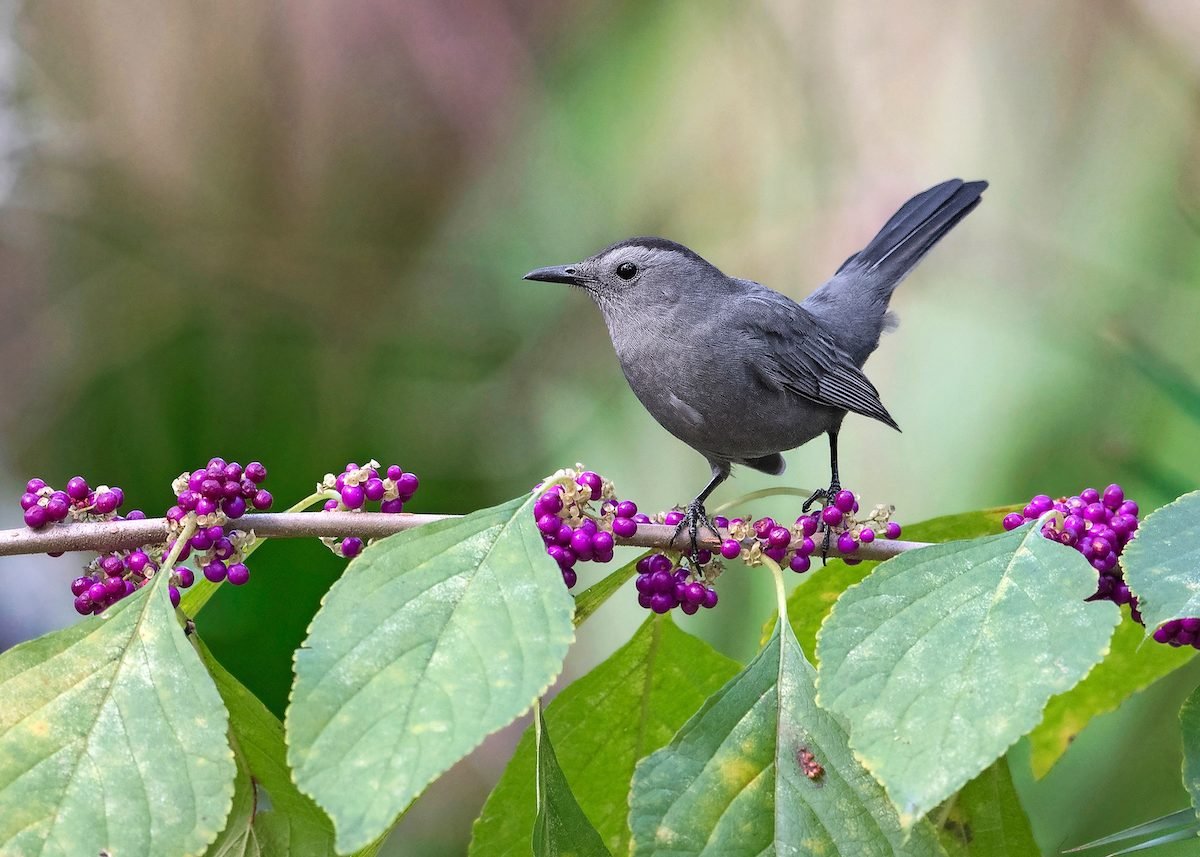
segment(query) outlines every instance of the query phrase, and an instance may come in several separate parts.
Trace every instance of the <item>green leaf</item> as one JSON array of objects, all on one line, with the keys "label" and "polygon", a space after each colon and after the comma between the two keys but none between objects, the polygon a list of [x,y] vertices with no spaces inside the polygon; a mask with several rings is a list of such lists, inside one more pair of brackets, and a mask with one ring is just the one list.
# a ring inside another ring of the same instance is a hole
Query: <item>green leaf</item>
[{"label": "green leaf", "polygon": [[49,855],[144,854],[192,855],[202,853],[224,826],[234,792],[235,764],[226,737],[228,715],[212,682],[177,621],[163,573],[149,586],[93,619],[20,645],[0,656],[0,819],[0,853]]},{"label": "green leaf", "polygon": [[1006,760],[1002,756],[963,788],[951,802],[940,823],[939,832],[942,843],[951,857],[1013,857],[1039,854],[1028,819],[1019,801]]},{"label": "green leaf", "polygon": [[296,677],[286,722],[290,761],[299,788],[316,799],[334,821],[338,851],[360,848],[380,836],[429,783],[495,731],[519,716],[554,681],[573,636],[571,599],[532,522],[532,497],[397,534],[374,544],[353,561],[327,595],[296,658]]},{"label": "green leaf", "polygon": [[814,674],[788,625],[779,622],[771,641],[750,664],[707,701],[667,745],[637,765],[630,800],[630,818],[636,855],[761,854],[934,855],[943,853],[931,826],[922,824],[906,834],[879,784],[864,770],[851,753],[841,723],[814,703]]},{"label": "green leaf", "polygon": [[539,706],[535,710],[535,729],[537,736],[537,811],[533,829],[532,846],[535,857],[612,857],[597,832],[579,806],[557,761]]},{"label": "green leaf", "polygon": [[1095,572],[1078,552],[1046,539],[1030,525],[1009,533],[910,551],[881,564],[864,582],[846,591],[817,636],[820,662],[819,699],[822,706],[846,718],[856,753],[870,771],[885,785],[906,827],[954,793],[1036,725],[1049,698],[1076,685],[1104,655],[1121,611],[1111,602],[1083,603],[1095,591]]},{"label": "green leaf", "polygon": [[1135,539],[1126,546],[1120,560],[1126,582],[1137,597],[1139,609],[1145,622],[1146,633],[1150,634],[1163,623],[1172,619],[1200,616],[1200,490],[1184,495],[1148,515],[1140,525]]},{"label": "green leaf", "polygon": [[[880,563],[868,561],[855,566],[848,566],[838,560],[823,568],[818,568],[802,576],[801,583],[788,598],[788,612],[792,628],[808,658],[815,660],[816,636],[821,625],[842,592],[866,577]],[[1016,507],[1007,506],[933,518],[904,528],[904,538],[916,541],[935,543],[974,538],[1002,532],[1002,518]],[[772,633],[776,619],[774,615],[764,624],[761,641],[762,646]]]},{"label": "green leaf", "polygon": [[598,609],[610,597],[636,573],[636,566],[638,561],[650,552],[645,552],[637,558],[614,571],[601,580],[594,584],[575,598],[575,610],[574,623],[577,628]]},{"label": "green leaf", "polygon": [[294,857],[327,857],[334,854],[334,831],[331,821],[310,798],[300,793],[293,782],[287,765],[283,726],[261,701],[219,663],[201,640],[193,637],[201,657],[230,713],[230,733],[239,764],[253,779],[256,789],[252,797],[257,805],[253,820],[253,841],[261,854]]},{"label": "green leaf", "polygon": [[205,853],[205,857],[259,857],[263,854],[252,828],[255,815],[255,786],[250,774],[245,758],[235,740],[231,742],[236,765],[235,787],[232,806],[223,830]]},{"label": "green leaf", "polygon": [[1046,706],[1043,719],[1029,735],[1031,768],[1035,777],[1042,778],[1067,749],[1071,742],[1093,718],[1116,709],[1122,702],[1159,679],[1189,662],[1196,653],[1193,648],[1174,648],[1146,643],[1142,627],[1127,617],[1119,623],[1111,641],[1109,654],[1074,688],[1051,699]]},{"label": "green leaf", "polygon": [[1196,688],[1181,707],[1180,715],[1183,746],[1183,783],[1189,794],[1194,808],[1200,818],[1200,688]]},{"label": "green leaf", "polygon": [[[703,702],[738,671],[738,664],[715,651],[708,644],[680,630],[667,615],[649,617],[629,641],[600,665],[567,687],[548,706],[544,718],[557,739],[557,756],[565,775],[573,782],[576,799],[613,854],[629,854],[628,805],[629,786],[637,761],[666,744]],[[507,857],[527,854],[535,806],[533,729],[522,738],[506,770],[489,797],[474,827],[470,857]]]}]

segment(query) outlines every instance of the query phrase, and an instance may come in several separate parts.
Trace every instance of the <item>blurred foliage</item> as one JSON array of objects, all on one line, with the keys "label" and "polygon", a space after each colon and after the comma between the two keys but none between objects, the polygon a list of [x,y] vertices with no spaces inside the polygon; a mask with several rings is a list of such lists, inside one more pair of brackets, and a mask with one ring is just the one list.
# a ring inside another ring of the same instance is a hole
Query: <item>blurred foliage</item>
[{"label": "blurred foliage", "polygon": [[[1182,2],[911,4],[882,7],[860,3],[509,3],[502,0],[280,4],[261,2],[2,3],[0,43],[0,153],[17,152],[18,180],[0,208],[0,466],[10,483],[34,473],[60,480],[76,472],[123,485],[131,502],[153,512],[167,506],[169,478],[213,455],[266,461],[281,502],[304,495],[325,471],[368,456],[397,461],[423,477],[416,510],[469,511],[515,496],[553,468],[583,459],[651,509],[689,498],[707,476],[702,461],[656,426],[626,389],[597,314],[583,295],[518,279],[530,267],[574,260],[628,234],[659,233],[688,243],[723,268],[800,297],[821,281],[910,194],[952,174],[992,181],[985,205],[929,258],[896,295],[902,325],[866,367],[905,433],[850,419],[842,436],[843,478],[869,502],[894,502],[907,521],[1120,480],[1147,510],[1196,485],[1199,426],[1177,381],[1196,386],[1200,270],[1197,93],[1200,69],[1200,9]],[[292,651],[341,565],[315,544],[286,543],[256,554],[252,586],[219,597],[201,619],[213,652],[278,715],[285,705]],[[772,604],[765,578],[728,576],[719,614],[689,623],[724,651],[745,659]],[[412,854],[460,854],[474,805],[441,791],[415,806],[404,831]],[[793,485],[823,481],[826,450],[817,443],[788,455]],[[489,744],[457,795],[483,793],[507,748]],[[778,480],[743,472],[716,502]],[[1055,841],[1065,822],[1044,812],[1033,820],[1041,843]],[[1162,813],[1179,807],[1181,790],[1150,793]],[[1127,793],[1129,770],[1100,766],[1089,777],[1119,776]],[[50,597],[60,598],[72,574],[66,561]],[[620,638],[585,637],[610,651]]]}]

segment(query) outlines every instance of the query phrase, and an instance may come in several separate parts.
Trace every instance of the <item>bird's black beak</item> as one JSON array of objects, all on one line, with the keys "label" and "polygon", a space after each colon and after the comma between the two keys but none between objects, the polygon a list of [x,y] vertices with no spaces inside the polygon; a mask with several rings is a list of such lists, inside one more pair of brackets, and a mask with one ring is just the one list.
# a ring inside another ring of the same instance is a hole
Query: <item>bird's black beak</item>
[{"label": "bird's black beak", "polygon": [[565,266],[554,266],[537,269],[526,274],[522,279],[536,281],[562,283],[579,286],[584,284],[584,279],[578,273],[578,265],[569,265]]}]

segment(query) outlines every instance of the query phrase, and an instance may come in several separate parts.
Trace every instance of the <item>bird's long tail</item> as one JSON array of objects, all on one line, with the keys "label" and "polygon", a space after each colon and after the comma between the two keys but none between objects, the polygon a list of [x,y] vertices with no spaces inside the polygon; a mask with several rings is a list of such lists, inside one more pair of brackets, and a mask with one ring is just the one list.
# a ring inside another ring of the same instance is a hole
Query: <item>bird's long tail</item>
[{"label": "bird's long tail", "polygon": [[963,182],[957,178],[942,183],[915,196],[903,205],[864,249],[849,258],[839,270],[867,275],[875,288],[889,294],[899,282],[943,236],[979,204],[983,192],[988,186],[986,181]]},{"label": "bird's long tail", "polygon": [[918,194],[902,206],[865,248],[849,258],[832,278],[811,294],[802,304],[812,314],[829,322],[830,334],[860,367],[875,349],[884,330],[895,326],[895,321],[888,309],[892,293],[901,280],[939,240],[978,204],[987,185],[985,181],[964,182],[955,178]]}]

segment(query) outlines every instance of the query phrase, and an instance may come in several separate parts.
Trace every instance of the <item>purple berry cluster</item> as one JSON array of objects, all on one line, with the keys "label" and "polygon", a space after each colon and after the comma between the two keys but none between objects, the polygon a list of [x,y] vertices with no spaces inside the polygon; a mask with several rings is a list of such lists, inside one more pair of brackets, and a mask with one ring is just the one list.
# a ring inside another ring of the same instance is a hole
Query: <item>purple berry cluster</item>
[{"label": "purple berry cluster", "polygon": [[[184,562],[194,555],[206,578],[216,583],[227,579],[236,586],[248,582],[249,571],[241,560],[253,537],[241,531],[227,531],[228,521],[242,517],[249,509],[266,510],[274,503],[271,494],[260,486],[267,476],[266,468],[257,461],[245,466],[213,457],[204,468],[184,473],[172,483],[177,502],[165,513],[175,537],[163,543],[102,554],[85,566],[84,573],[70,582],[76,611],[82,614],[97,614],[143,586],[159,571],[189,517],[194,517],[196,526],[187,543],[181,547],[176,563]],[[146,514],[136,509],[123,516],[117,513],[125,498],[120,488],[103,486],[92,489],[81,475],[70,478],[64,491],[57,491],[40,479],[31,479],[21,500],[27,525],[35,529],[69,518],[74,521],[113,521],[146,519]],[[192,586],[196,572],[180,565],[172,569],[168,592],[175,607],[181,600],[180,590]]]},{"label": "purple berry cluster", "polygon": [[854,554],[861,544],[869,544],[877,538],[898,539],[901,533],[901,525],[889,519],[894,510],[891,506],[878,506],[867,516],[859,518],[859,503],[851,491],[841,490],[818,513],[801,515],[792,527],[784,526],[768,516],[749,523],[739,518],[727,522],[722,518],[713,519],[718,528],[727,527],[731,535],[722,542],[720,553],[726,559],[742,558],[751,564],[763,555],[797,573],[805,573],[811,569],[811,557],[818,549],[818,541],[823,542],[823,536],[817,535],[826,529],[830,531],[832,544],[848,565],[855,565],[863,561]]},{"label": "purple berry cluster", "polygon": [[[173,484],[177,502],[165,514],[175,532],[181,529],[188,516],[195,515],[196,529],[181,550],[177,560],[180,564],[192,559],[207,581],[216,584],[226,581],[240,587],[249,581],[250,571],[243,560],[255,538],[245,531],[228,528],[229,521],[243,517],[249,509],[267,512],[275,502],[270,492],[261,487],[267,476],[267,470],[261,462],[253,461],[244,466],[215,456],[203,468],[183,473]],[[181,590],[192,586],[196,572],[180,565],[173,571],[170,592],[172,603],[178,606]],[[161,548],[163,558],[174,548],[175,541],[171,540]]]},{"label": "purple berry cluster", "polygon": [[666,554],[656,553],[641,558],[636,565],[638,575],[635,582],[640,606],[660,614],[666,613],[677,607],[690,616],[701,608],[712,609],[718,602],[717,591],[699,580],[686,568],[675,566]]},{"label": "purple berry cluster", "polygon": [[[317,490],[332,494],[324,505],[324,511],[366,511],[368,503],[379,502],[379,511],[385,513],[400,513],[418,490],[419,480],[415,473],[405,471],[398,465],[394,464],[384,468],[374,459],[364,464],[348,463],[341,474],[326,474]],[[364,548],[363,539],[353,536],[341,538],[322,538],[323,542],[336,554],[348,559],[358,556]]]},{"label": "purple berry cluster", "polygon": [[[1054,499],[1044,494],[1035,495],[1021,511],[1007,514],[1002,523],[1005,530],[1011,531],[1052,511],[1058,512],[1060,517],[1049,519],[1040,530],[1044,536],[1079,551],[1098,572],[1097,592],[1087,600],[1109,600],[1119,605],[1128,603],[1133,620],[1143,624],[1136,599],[1125,582],[1119,559],[1125,547],[1135,537],[1139,524],[1139,506],[1135,501],[1126,499],[1122,486],[1114,483],[1104,489],[1086,488],[1076,495]],[[1190,645],[1200,649],[1200,617],[1169,621],[1155,631],[1153,637],[1158,642],[1177,647]]]},{"label": "purple berry cluster", "polygon": [[55,489],[40,478],[30,479],[20,499],[25,524],[35,530],[70,518],[74,521],[104,521],[118,519],[117,510],[124,502],[124,493],[119,487],[99,486],[93,490],[82,476],[75,476],[68,481],[64,490]]},{"label": "purple berry cluster", "polygon": [[573,588],[577,581],[576,562],[608,563],[613,559],[614,537],[629,538],[637,532],[638,524],[651,521],[648,516],[639,512],[634,501],[617,499],[611,485],[596,472],[580,470],[562,470],[538,487],[539,495],[534,504],[533,512],[537,528],[542,537],[548,555],[557,562],[567,588]]}]

